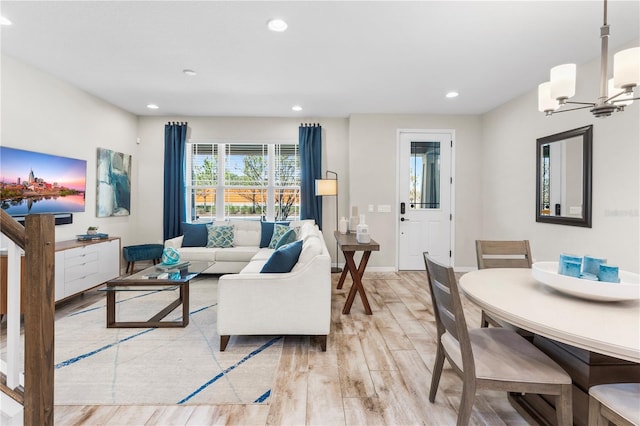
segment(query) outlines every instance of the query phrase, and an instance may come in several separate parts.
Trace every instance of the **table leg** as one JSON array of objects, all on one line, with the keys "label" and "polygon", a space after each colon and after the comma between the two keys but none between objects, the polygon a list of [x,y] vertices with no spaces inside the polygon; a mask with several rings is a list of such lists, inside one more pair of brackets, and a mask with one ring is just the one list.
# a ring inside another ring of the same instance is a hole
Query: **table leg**
[{"label": "table leg", "polygon": [[108,291],[106,295],[106,302],[107,316],[106,320],[107,324],[107,328],[111,328],[115,323],[115,304],[116,306],[115,297],[115,291]]},{"label": "table leg", "polygon": [[348,268],[347,267],[343,268],[343,269],[337,285],[337,289],[342,289],[345,280],[348,272]]},{"label": "table leg", "polygon": [[180,286],[180,298],[182,302],[182,308],[183,314],[182,323],[185,328],[189,323],[189,282],[187,282]]},{"label": "table leg", "polygon": [[361,280],[371,252],[369,251],[364,251],[359,267],[356,267],[354,259],[355,251],[344,251],[347,267],[351,275],[353,282],[353,284],[350,290],[344,307],[342,313],[345,314],[349,314],[357,292],[358,294],[359,292],[362,303],[363,303],[366,315],[373,315]]}]

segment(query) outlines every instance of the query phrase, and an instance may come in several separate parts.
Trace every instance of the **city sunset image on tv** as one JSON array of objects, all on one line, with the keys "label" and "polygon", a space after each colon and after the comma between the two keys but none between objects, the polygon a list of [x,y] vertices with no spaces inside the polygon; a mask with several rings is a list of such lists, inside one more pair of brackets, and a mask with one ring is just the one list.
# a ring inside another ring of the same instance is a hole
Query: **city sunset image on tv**
[{"label": "city sunset image on tv", "polygon": [[86,172],[87,162],[83,160],[11,148],[2,146],[0,150],[0,200],[1,208],[11,215],[16,216],[38,213],[72,213],[85,211]]}]

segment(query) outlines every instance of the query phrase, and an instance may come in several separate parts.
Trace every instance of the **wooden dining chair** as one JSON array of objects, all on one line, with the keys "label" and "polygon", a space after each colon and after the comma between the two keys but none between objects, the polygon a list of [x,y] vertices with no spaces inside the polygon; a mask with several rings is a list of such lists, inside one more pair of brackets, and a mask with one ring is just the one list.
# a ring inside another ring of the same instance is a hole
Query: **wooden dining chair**
[{"label": "wooden dining chair", "polygon": [[[476,250],[478,269],[497,268],[531,268],[532,264],[530,245],[528,240],[499,241],[491,240],[476,240]],[[481,327],[487,327],[490,325],[497,327],[501,327],[505,325],[499,320],[491,317],[483,309],[481,312]]]},{"label": "wooden dining chair", "polygon": [[589,390],[589,418],[588,422],[589,426],[607,426],[612,423],[619,426],[640,426],[640,383],[616,383],[592,386]]},{"label": "wooden dining chair", "polygon": [[437,263],[424,253],[424,257],[437,328],[437,349],[429,396],[429,401],[434,402],[443,368],[445,357],[463,382],[462,398],[458,412],[457,425],[468,425],[477,389],[489,389],[508,392],[528,393],[554,395],[558,425],[567,426],[573,425],[571,379],[564,370],[545,354],[511,329],[501,328],[480,328],[468,330],[453,269]]}]

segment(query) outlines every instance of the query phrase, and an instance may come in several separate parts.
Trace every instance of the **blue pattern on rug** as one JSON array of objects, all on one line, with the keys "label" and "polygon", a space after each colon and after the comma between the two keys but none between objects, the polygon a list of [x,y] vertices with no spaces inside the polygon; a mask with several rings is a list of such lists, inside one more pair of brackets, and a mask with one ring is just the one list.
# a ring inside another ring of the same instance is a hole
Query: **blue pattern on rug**
[{"label": "blue pattern on rug", "polygon": [[181,400],[176,403],[178,404],[183,404],[192,398],[212,384],[223,377],[230,372],[248,360],[266,349],[271,346],[282,338],[282,335],[269,341],[243,358],[235,364],[229,367],[218,374],[197,389],[186,397]]},{"label": "blue pattern on rug", "polygon": [[73,364],[79,361],[101,352],[115,346],[119,344],[140,336],[149,332],[157,330],[154,328],[149,328],[151,329],[146,329],[138,333],[104,346],[100,348],[95,350],[78,356],[62,362],[55,365],[54,368],[57,369]]},{"label": "blue pattern on rug", "polygon": [[[188,313],[192,320],[188,329],[192,331],[177,336],[187,336],[187,341],[195,336],[201,335],[205,346],[200,346],[200,351],[210,351],[212,362],[220,368],[216,371],[211,371],[212,365],[208,365],[209,374],[213,373],[214,377],[199,387],[197,375],[191,385],[195,391],[191,392],[187,382],[181,382],[182,388],[172,397],[165,390],[157,401],[170,404],[182,395],[188,395],[176,404],[199,404],[212,400],[218,401],[210,403],[268,403],[272,384],[265,383],[265,377],[261,376],[260,381],[255,383],[250,372],[248,377],[246,372],[270,359],[271,368],[277,367],[277,357],[274,364],[273,358],[280,352],[273,352],[273,348],[278,348],[283,340],[283,336],[249,336],[240,340],[235,351],[218,352],[217,344],[211,345],[217,339],[215,331],[212,336],[211,329],[215,330],[215,318],[216,301],[209,299],[209,303],[195,307]],[[132,347],[142,348],[151,343],[149,347],[162,348],[163,343],[158,343],[169,337],[168,342],[174,341],[173,333],[183,333],[182,329],[170,329],[160,333],[150,333],[158,328],[148,328],[140,330],[105,330],[106,335],[112,335],[113,339],[104,340],[97,345],[84,345],[84,350],[66,351],[66,357],[54,366],[56,370],[56,381],[61,380],[56,385],[59,394],[55,398],[70,404],[76,401],[85,404],[120,403],[128,400],[126,394],[128,384],[120,377],[129,377],[145,370],[127,370],[131,360],[139,355],[131,356]],[[80,331],[86,331],[90,327],[97,327],[104,330],[104,311],[106,307],[104,302],[69,314],[64,318],[73,317],[75,322],[80,318],[83,325]],[[211,293],[208,283],[203,285],[192,285],[192,303],[204,302]],[[127,295],[116,302],[122,306],[130,305],[120,303],[148,297],[153,297],[151,304],[158,304],[158,295],[164,290],[151,290],[135,296]],[[126,363],[119,363],[118,358],[119,349],[123,347],[129,357]],[[147,302],[143,305],[133,302],[134,311],[127,307],[126,315],[136,314],[138,305],[146,308]],[[75,400],[74,382],[84,389]],[[138,403],[149,403],[148,397],[151,393],[146,393],[144,397],[139,399]],[[113,373],[109,372],[111,356],[113,357],[115,369]],[[243,347],[247,341],[253,341],[258,344],[252,347]],[[88,344],[93,338],[94,334],[86,334]],[[180,313],[175,312],[176,320],[182,319]],[[109,374],[113,374],[113,382],[109,381]],[[117,376],[126,370],[126,376]],[[148,380],[143,383],[153,383],[152,379]],[[145,372],[140,375],[146,379]],[[130,335],[123,337],[122,332]],[[61,322],[61,328],[67,325]],[[259,342],[260,338],[268,338]]]}]

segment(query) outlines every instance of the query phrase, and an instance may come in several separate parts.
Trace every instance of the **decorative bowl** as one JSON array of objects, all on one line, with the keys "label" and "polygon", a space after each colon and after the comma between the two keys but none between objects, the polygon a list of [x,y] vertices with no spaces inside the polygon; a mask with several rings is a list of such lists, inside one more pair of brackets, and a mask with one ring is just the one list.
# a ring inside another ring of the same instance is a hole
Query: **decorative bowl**
[{"label": "decorative bowl", "polygon": [[640,275],[625,271],[619,271],[620,283],[613,283],[587,280],[558,274],[558,262],[537,262],[532,265],[532,275],[534,279],[560,292],[586,299],[598,301],[617,301],[636,300],[640,299]]}]

